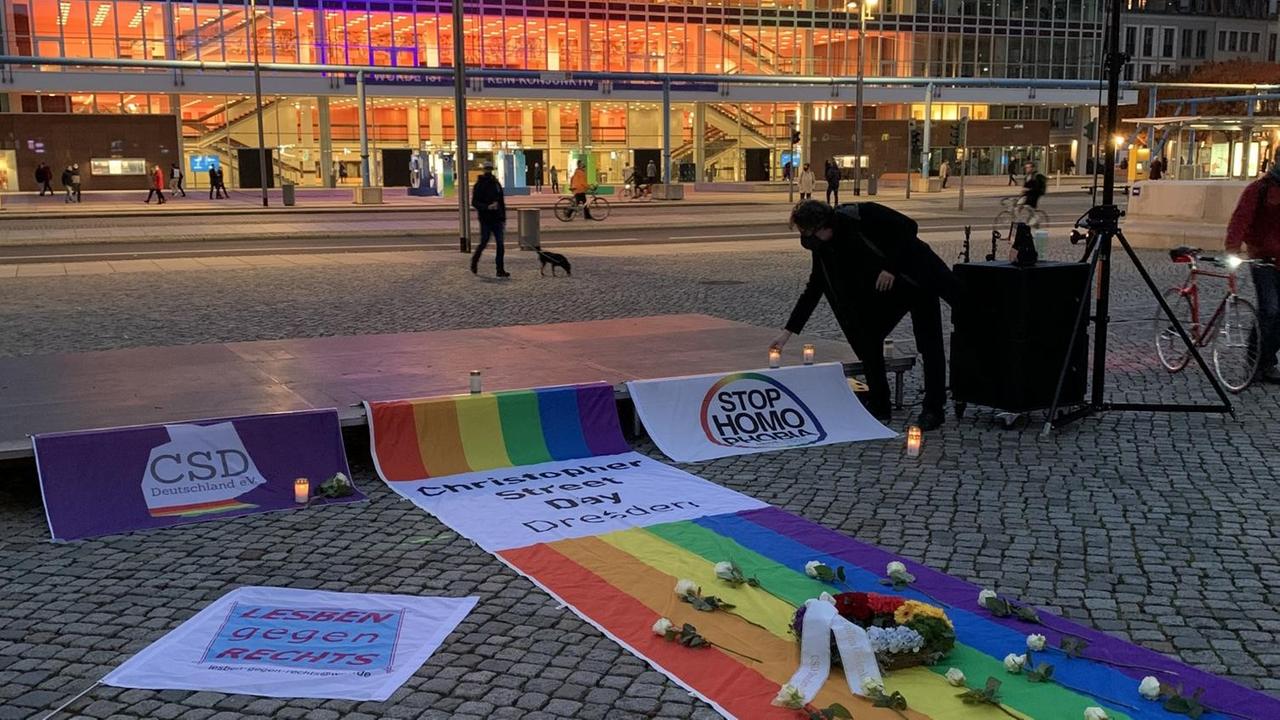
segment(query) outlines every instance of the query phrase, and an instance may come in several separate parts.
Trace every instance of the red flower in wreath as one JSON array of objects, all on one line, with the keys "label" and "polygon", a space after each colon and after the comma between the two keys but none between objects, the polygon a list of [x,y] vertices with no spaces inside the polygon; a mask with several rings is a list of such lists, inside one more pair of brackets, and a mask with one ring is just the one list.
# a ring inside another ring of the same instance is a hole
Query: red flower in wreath
[{"label": "red flower in wreath", "polygon": [[875,612],[869,603],[870,594],[862,592],[847,592],[835,595],[837,611],[843,617],[850,618],[861,623],[868,622],[873,616]]},{"label": "red flower in wreath", "polygon": [[868,594],[867,603],[870,608],[872,613],[876,615],[893,615],[901,605],[905,603],[905,598],[899,596],[875,594]]}]

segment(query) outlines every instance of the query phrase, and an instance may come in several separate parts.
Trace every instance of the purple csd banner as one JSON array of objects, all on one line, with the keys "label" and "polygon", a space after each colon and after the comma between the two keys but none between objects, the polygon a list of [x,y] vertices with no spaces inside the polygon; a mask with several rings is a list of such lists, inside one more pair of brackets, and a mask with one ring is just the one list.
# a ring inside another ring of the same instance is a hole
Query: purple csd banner
[{"label": "purple csd banner", "polygon": [[[336,410],[329,409],[34,436],[33,441],[45,509],[53,540],[64,541],[300,507],[308,500],[295,494],[295,481],[305,478],[311,504],[364,500],[351,483]],[[333,488],[345,485],[338,498],[319,497],[320,487]]]}]

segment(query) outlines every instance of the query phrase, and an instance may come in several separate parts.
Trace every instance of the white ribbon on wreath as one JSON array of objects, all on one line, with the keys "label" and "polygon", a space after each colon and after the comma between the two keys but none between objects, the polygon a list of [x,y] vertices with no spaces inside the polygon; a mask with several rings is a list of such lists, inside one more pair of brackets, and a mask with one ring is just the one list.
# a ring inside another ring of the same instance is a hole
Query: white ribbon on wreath
[{"label": "white ribbon on wreath", "polygon": [[882,682],[880,670],[866,630],[839,615],[833,602],[826,599],[811,599],[806,601],[801,633],[801,664],[789,682],[803,698],[806,704],[812,701],[828,678],[830,672],[832,636],[839,652],[847,684],[852,694],[864,696],[863,679],[869,677]]}]

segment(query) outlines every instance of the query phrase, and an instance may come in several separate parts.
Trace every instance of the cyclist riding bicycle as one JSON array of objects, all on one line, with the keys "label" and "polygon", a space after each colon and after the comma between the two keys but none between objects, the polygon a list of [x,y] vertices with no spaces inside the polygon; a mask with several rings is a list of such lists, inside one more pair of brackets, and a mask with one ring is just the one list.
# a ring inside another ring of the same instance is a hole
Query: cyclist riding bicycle
[{"label": "cyclist riding bicycle", "polygon": [[584,211],[586,219],[593,219],[587,206],[587,193],[589,188],[587,180],[586,164],[585,161],[579,160],[576,169],[572,175],[570,181],[570,187],[575,203]]},{"label": "cyclist riding bicycle", "polygon": [[1045,176],[1037,171],[1035,163],[1028,161],[1024,165],[1025,177],[1022,194],[1023,204],[1036,209],[1039,201],[1047,192],[1047,180]]}]

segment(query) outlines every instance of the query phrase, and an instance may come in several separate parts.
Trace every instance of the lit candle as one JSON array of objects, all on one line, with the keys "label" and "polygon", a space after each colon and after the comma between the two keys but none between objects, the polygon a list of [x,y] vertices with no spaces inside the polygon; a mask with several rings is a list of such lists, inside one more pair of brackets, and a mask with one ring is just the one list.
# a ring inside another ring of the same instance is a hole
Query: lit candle
[{"label": "lit candle", "polygon": [[482,392],[482,378],[481,371],[477,370],[472,370],[470,373],[470,392],[473,394],[478,394]]},{"label": "lit candle", "polygon": [[891,339],[886,339],[883,344],[883,352],[886,357],[892,357],[894,354],[894,341]]},{"label": "lit candle", "polygon": [[814,362],[816,351],[814,344],[805,344],[803,347],[803,363],[806,365],[812,365]]},{"label": "lit candle", "polygon": [[906,453],[908,457],[918,457],[922,446],[922,430],[917,426],[912,426],[908,428],[907,435]]},{"label": "lit candle", "polygon": [[770,368],[777,368],[780,366],[781,356],[781,350],[775,347],[770,347],[768,355]]},{"label": "lit candle", "polygon": [[305,504],[309,502],[310,496],[310,486],[308,478],[297,478],[294,485],[295,495],[295,502],[299,504]]}]

